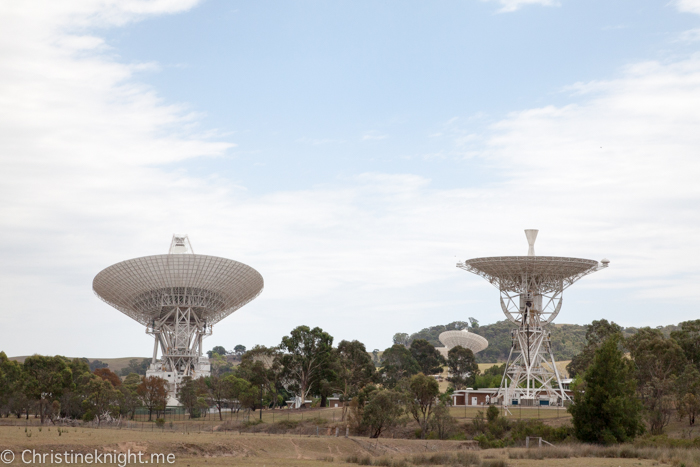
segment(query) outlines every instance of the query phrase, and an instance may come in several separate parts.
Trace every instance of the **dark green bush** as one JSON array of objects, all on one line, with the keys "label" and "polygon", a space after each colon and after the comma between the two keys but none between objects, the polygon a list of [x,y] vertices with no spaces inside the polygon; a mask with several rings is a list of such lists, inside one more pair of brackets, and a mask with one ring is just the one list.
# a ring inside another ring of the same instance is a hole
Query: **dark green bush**
[{"label": "dark green bush", "polygon": [[281,427],[287,429],[296,429],[301,421],[291,420],[282,420],[276,423],[276,424]]},{"label": "dark green bush", "polygon": [[526,437],[541,437],[551,443],[561,442],[573,438],[573,428],[570,424],[559,427],[554,427],[547,425],[540,420],[518,420],[512,424],[510,431],[510,437],[515,441],[523,442]]},{"label": "dark green bush", "polygon": [[95,416],[93,411],[90,409],[88,409],[83,415],[82,419],[86,422],[90,422],[90,421],[94,420]]},{"label": "dark green bush", "polygon": [[494,405],[490,405],[486,413],[487,419],[489,423],[495,422],[498,418],[500,414],[498,407]]}]

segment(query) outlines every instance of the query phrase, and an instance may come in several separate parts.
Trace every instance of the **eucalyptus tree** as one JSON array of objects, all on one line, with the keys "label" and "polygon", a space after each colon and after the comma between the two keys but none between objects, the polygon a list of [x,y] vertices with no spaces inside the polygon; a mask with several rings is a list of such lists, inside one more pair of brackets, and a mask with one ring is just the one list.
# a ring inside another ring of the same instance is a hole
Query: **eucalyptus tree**
[{"label": "eucalyptus tree", "polygon": [[434,346],[424,339],[416,339],[411,342],[410,349],[411,354],[418,363],[423,373],[427,375],[430,375],[442,372],[442,367],[445,363],[445,359],[441,355]]},{"label": "eucalyptus tree", "polygon": [[332,351],[333,337],[318,327],[312,329],[307,326],[299,326],[291,331],[289,336],[283,337],[280,349],[284,354],[281,360],[284,370],[284,377],[289,383],[289,388],[296,392],[303,403],[308,395],[313,384],[321,379],[322,375],[327,368],[332,358]]},{"label": "eucalyptus tree", "polygon": [[448,355],[447,364],[450,375],[448,379],[452,384],[455,389],[463,389],[469,386],[473,386],[479,373],[479,368],[472,350],[460,346],[456,346],[449,350]]},{"label": "eucalyptus tree", "polygon": [[226,390],[226,397],[237,411],[241,408],[254,408],[256,403],[259,399],[257,397],[258,392],[254,386],[248,381],[233,374],[229,374],[224,377],[223,378]]},{"label": "eucalyptus tree", "polygon": [[683,350],[674,339],[666,339],[659,329],[640,328],[637,333],[627,339],[626,345],[635,364],[639,395],[645,407],[651,433],[657,435],[662,433],[664,428],[670,421],[674,408],[674,388],[677,375],[681,373],[686,364],[686,360]]},{"label": "eucalyptus tree", "polygon": [[218,354],[220,356],[226,356],[229,352],[222,346],[214,346],[211,350],[206,352],[208,356],[208,358],[212,358],[214,354]]},{"label": "eucalyptus tree", "polygon": [[343,340],[338,345],[337,349],[335,349],[336,358],[334,359],[335,373],[336,377],[333,385],[333,389],[338,392],[341,396],[343,406],[341,420],[345,420],[349,400],[357,395],[359,391],[371,381],[375,373],[375,367],[372,359],[367,352],[364,344],[356,340],[350,341]]},{"label": "eucalyptus tree", "polygon": [[700,320],[693,320],[680,323],[680,329],[675,331],[671,332],[670,337],[674,339],[682,349],[688,362],[694,365],[700,371]]},{"label": "eucalyptus tree", "polygon": [[692,365],[687,365],[675,381],[675,391],[677,415],[679,420],[687,417],[690,426],[694,426],[696,418],[700,413],[700,372]]},{"label": "eucalyptus tree", "polygon": [[404,411],[402,394],[398,391],[387,389],[379,389],[372,392],[367,403],[365,405],[362,414],[362,425],[369,429],[369,438],[378,438],[386,430],[394,426],[399,422]]},{"label": "eucalyptus tree", "polygon": [[430,417],[438,401],[438,395],[440,394],[438,382],[433,378],[422,373],[418,373],[403,383],[407,411],[415,420],[419,424],[421,432],[421,439],[425,439],[427,433]]},{"label": "eucalyptus tree", "polygon": [[596,351],[606,339],[613,335],[617,335],[622,336],[622,328],[615,323],[603,319],[594,321],[589,325],[587,325],[586,336],[586,345],[579,354],[574,356],[566,368],[569,374],[572,378],[584,372],[593,360]]},{"label": "eucalyptus tree", "polygon": [[99,425],[103,420],[109,416],[113,416],[119,413],[119,399],[120,393],[109,380],[93,375],[92,374],[85,386],[88,397],[82,402],[86,409],[85,413],[90,415],[89,419],[97,419]]},{"label": "eucalyptus tree", "polygon": [[[5,353],[0,350],[0,415],[8,415],[13,412],[20,419],[23,409],[28,406],[26,395],[24,394],[25,376],[22,365],[18,362],[8,359]],[[27,411],[27,419],[28,417],[28,409]]]},{"label": "eucalyptus tree", "polygon": [[168,383],[165,379],[153,376],[143,378],[141,382],[137,388],[137,392],[143,404],[147,409],[149,413],[149,421],[152,421],[152,414],[154,411],[158,412],[165,409],[168,398]]},{"label": "eucalyptus tree", "polygon": [[178,388],[176,397],[178,401],[186,410],[190,414],[190,418],[196,418],[200,417],[202,409],[206,408],[207,406],[205,399],[207,395],[207,386],[205,381],[201,378],[194,379],[188,376],[184,377]]},{"label": "eucalyptus tree", "polygon": [[400,344],[396,344],[382,352],[382,358],[381,367],[379,371],[381,381],[384,386],[388,388],[394,388],[402,379],[416,374],[421,371],[421,367],[412,354],[410,350]]},{"label": "eucalyptus tree", "polygon": [[403,345],[407,348],[410,344],[409,334],[405,333],[395,333],[392,339],[393,343],[394,344],[398,344]]},{"label": "eucalyptus tree", "polygon": [[208,398],[210,405],[214,405],[217,408],[220,420],[223,420],[222,413],[223,406],[229,402],[228,397],[229,391],[227,383],[225,379],[216,375],[212,375],[205,378],[205,384],[208,390]]},{"label": "eucalyptus tree", "polygon": [[142,403],[137,392],[137,388],[141,381],[141,377],[135,373],[130,373],[125,379],[122,385],[117,388],[120,393],[118,400],[119,412],[122,416],[126,416],[133,419],[135,414],[136,409],[142,406]]},{"label": "eucalyptus tree", "polygon": [[241,362],[237,369],[236,374],[240,377],[247,380],[254,386],[265,391],[269,396],[273,408],[277,406],[280,386],[283,378],[284,368],[282,361],[283,354],[278,348],[256,345],[255,347],[241,355]]},{"label": "eucalyptus tree", "polygon": [[26,377],[25,390],[28,398],[37,403],[42,424],[46,417],[54,418],[55,401],[58,405],[63,393],[69,391],[75,386],[68,360],[59,356],[52,357],[35,355],[25,359],[23,366]]}]

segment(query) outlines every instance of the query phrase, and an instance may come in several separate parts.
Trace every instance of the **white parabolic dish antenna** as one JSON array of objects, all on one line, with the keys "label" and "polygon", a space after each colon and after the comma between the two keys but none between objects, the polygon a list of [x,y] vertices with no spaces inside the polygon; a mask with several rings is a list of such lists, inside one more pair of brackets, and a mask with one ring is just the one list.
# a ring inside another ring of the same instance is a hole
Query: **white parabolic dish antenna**
[{"label": "white parabolic dish antenna", "polygon": [[[568,399],[562,388],[558,371],[551,351],[550,332],[544,327],[553,321],[561,310],[563,291],[583,277],[609,266],[609,259],[599,261],[569,257],[535,256],[534,245],[538,230],[525,230],[529,247],[527,256],[509,256],[476,258],[457,263],[457,267],[480,276],[499,289],[501,308],[507,318],[519,327],[512,332],[513,344],[499,395],[506,405],[517,399],[506,400],[510,396],[532,401],[536,398],[553,405]],[[553,381],[558,384],[555,390],[552,385]]]},{"label": "white parabolic dish antenna", "polygon": [[517,324],[523,323],[523,316],[528,306],[528,299],[531,303],[529,309],[537,311],[542,324],[550,323],[555,319],[561,308],[563,291],[581,278],[608,266],[610,260],[604,259],[600,262],[593,260],[568,257],[534,256],[534,244],[538,230],[525,230],[529,245],[528,256],[509,256],[476,258],[467,260],[463,263],[458,263],[457,267],[481,276],[500,290],[501,298],[501,307],[507,318]]},{"label": "white parabolic dish antenna", "polygon": [[475,354],[487,348],[488,346],[488,341],[483,337],[466,330],[452,330],[450,331],[446,331],[441,333],[438,338],[448,351],[455,347],[460,346],[466,349],[470,349]]},{"label": "white parabolic dish antenna", "polygon": [[[147,376],[159,376],[171,382],[171,394],[175,391],[177,385],[185,376],[196,377],[208,376],[210,369],[208,359],[203,355],[202,340],[212,332],[212,326],[255,298],[261,293],[264,283],[260,273],[248,265],[226,258],[194,254],[187,235],[173,235],[168,254],[142,257],[123,261],[108,267],[97,274],[93,281],[93,290],[99,298],[145,326],[146,332],[155,338],[152,362],[147,372]],[[161,359],[157,358],[160,349]]]}]

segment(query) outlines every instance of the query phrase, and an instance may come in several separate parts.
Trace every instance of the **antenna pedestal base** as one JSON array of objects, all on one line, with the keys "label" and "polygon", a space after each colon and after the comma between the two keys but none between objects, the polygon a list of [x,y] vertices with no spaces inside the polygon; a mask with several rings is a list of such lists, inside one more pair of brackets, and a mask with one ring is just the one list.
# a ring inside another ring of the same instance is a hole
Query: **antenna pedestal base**
[{"label": "antenna pedestal base", "polygon": [[570,399],[563,388],[562,383],[551,348],[550,332],[542,327],[523,326],[518,329],[512,331],[513,343],[502,382],[497,397],[503,405],[546,406],[562,406]]}]

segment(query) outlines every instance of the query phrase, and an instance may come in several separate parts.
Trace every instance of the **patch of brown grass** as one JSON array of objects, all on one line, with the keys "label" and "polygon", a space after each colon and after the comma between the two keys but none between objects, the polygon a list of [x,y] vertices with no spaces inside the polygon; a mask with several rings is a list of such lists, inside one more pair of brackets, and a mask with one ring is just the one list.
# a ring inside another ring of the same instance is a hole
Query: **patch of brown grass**
[{"label": "patch of brown grass", "polygon": [[507,449],[508,459],[533,459],[537,460],[550,459],[587,458],[643,459],[647,459],[674,465],[700,465],[700,451],[691,449],[638,447],[630,444],[625,444],[614,446],[600,446],[584,444],[571,444],[563,446],[523,449]]}]

